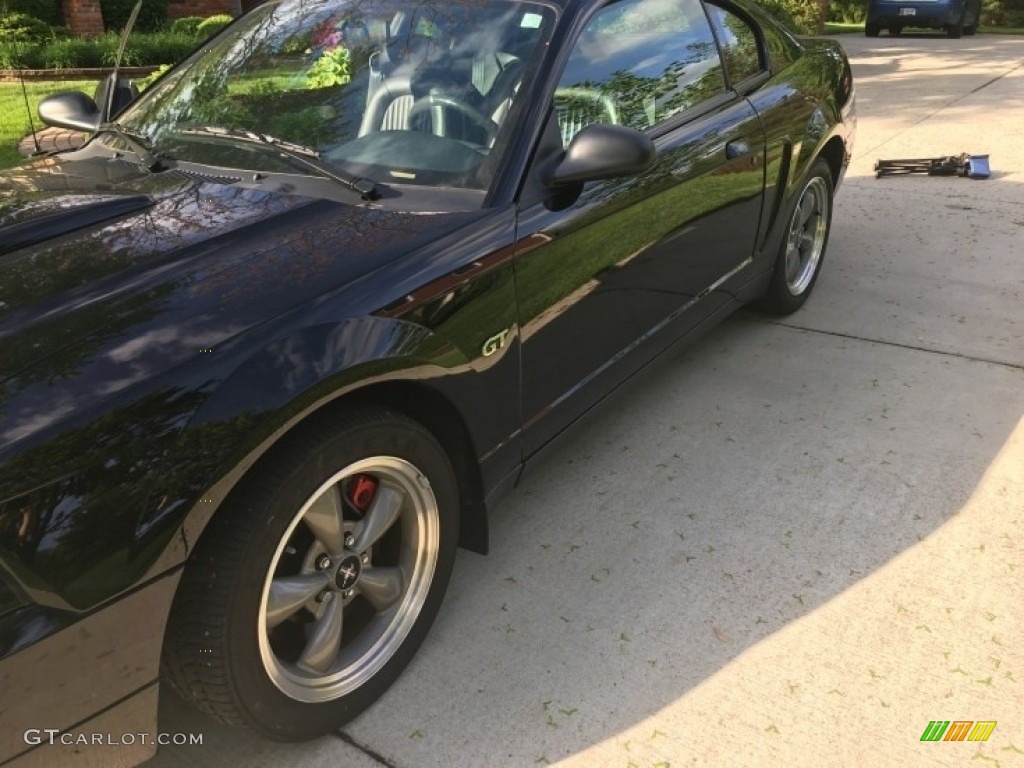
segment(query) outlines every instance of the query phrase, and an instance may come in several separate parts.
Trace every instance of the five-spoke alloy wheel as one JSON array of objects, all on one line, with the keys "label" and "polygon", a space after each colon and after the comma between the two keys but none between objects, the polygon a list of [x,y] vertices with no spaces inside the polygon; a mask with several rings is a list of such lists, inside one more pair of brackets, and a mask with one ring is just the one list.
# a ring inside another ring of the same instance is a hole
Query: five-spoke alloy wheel
[{"label": "five-spoke alloy wheel", "polygon": [[274,739],[305,740],[339,727],[379,697],[411,659],[437,613],[452,568],[458,531],[457,487],[451,465],[437,441],[420,425],[398,414],[375,410],[360,410],[310,426],[265,460],[212,520],[187,565],[175,600],[165,645],[165,672],[173,686],[202,710],[229,724],[245,724]]},{"label": "five-spoke alloy wheel", "polygon": [[261,658],[265,672],[282,692],[299,701],[314,703],[333,700],[363,686],[403,643],[425,601],[437,563],[440,525],[437,503],[426,478],[409,462],[391,456],[375,456],[356,462],[330,477],[300,508],[279,543],[266,576],[258,619]]},{"label": "five-spoke alloy wheel", "polygon": [[789,219],[766,293],[758,303],[758,307],[774,314],[789,314],[803,305],[817,280],[829,238],[833,194],[834,188],[830,169],[824,161],[818,160],[811,168],[799,194],[795,196],[795,204]]}]

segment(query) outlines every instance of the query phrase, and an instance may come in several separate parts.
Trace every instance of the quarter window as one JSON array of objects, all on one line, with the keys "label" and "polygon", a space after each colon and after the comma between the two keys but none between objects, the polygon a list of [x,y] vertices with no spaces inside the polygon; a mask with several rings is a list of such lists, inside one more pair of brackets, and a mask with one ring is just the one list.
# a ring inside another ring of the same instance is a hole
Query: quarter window
[{"label": "quarter window", "polygon": [[725,81],[712,30],[699,0],[617,0],[600,9],[586,27],[577,41],[555,94],[555,107],[563,140],[566,146],[577,131],[591,123],[615,123],[644,131],[725,90]]},{"label": "quarter window", "polygon": [[733,85],[759,73],[763,70],[757,36],[754,31],[743,19],[718,6],[708,5],[708,11],[721,47],[722,55],[730,83]]}]

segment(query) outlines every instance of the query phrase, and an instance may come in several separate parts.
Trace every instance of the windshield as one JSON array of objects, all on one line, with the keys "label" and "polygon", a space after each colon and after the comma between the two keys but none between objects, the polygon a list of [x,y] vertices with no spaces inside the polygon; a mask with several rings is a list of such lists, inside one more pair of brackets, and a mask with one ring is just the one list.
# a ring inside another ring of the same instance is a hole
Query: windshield
[{"label": "windshield", "polygon": [[550,6],[492,0],[285,0],[260,6],[158,82],[117,120],[122,128],[151,142],[155,151],[175,159],[258,171],[312,173],[296,160],[297,153],[312,149],[325,166],[381,182],[487,189],[508,131],[507,119],[528,65],[542,50],[555,16]]}]

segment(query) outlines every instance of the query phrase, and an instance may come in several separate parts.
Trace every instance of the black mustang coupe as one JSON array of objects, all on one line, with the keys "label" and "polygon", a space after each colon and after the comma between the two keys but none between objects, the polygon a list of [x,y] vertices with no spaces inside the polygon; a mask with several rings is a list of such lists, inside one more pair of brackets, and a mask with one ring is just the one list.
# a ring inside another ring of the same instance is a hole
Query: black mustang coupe
[{"label": "black mustang coupe", "polygon": [[248,12],[139,94],[115,74],[97,96],[61,92],[39,105],[44,122],[90,133],[80,150],[39,156],[0,176],[0,765],[133,765],[154,753],[160,679],[209,715],[278,740],[302,740],[336,729],[377,699],[411,659],[439,609],[458,546],[486,552],[489,509],[547,443],[639,369],[751,301],[767,312],[792,313],[809,297],[824,260],[835,193],[850,159],[855,117],[851,70],[838,43],[794,36],[748,0],[272,0]]}]

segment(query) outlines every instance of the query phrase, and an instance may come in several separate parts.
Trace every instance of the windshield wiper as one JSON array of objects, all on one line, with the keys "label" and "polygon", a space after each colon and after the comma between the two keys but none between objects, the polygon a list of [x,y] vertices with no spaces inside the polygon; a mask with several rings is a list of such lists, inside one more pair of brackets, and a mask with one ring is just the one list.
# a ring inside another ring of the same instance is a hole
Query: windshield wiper
[{"label": "windshield wiper", "polygon": [[380,199],[380,192],[375,182],[370,179],[350,174],[335,168],[321,160],[319,152],[314,149],[282,140],[272,136],[242,129],[230,129],[214,126],[182,129],[178,132],[187,135],[204,135],[221,137],[237,141],[253,143],[271,146],[286,156],[316,171],[346,188],[358,193],[362,199],[369,201]]},{"label": "windshield wiper", "polygon": [[146,137],[136,134],[125,129],[117,123],[103,123],[99,127],[95,133],[111,133],[123,140],[132,147],[139,159],[139,164],[152,172],[158,172],[166,169],[159,154],[153,152],[152,147]]}]

